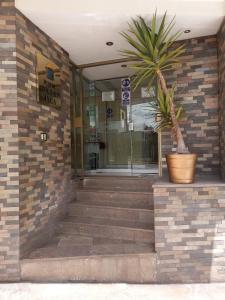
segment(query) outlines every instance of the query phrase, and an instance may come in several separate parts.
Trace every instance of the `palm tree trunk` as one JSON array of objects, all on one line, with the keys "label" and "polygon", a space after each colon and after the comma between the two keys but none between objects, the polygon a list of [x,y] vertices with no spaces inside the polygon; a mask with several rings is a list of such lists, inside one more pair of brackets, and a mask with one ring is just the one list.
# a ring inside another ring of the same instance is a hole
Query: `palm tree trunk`
[{"label": "palm tree trunk", "polygon": [[[184,142],[183,136],[178,122],[176,116],[176,110],[175,105],[172,98],[170,97],[169,96],[170,106],[170,112],[171,118],[173,125],[173,127],[175,134],[177,145],[177,153],[187,153],[189,152]],[[167,95],[169,94],[164,77],[161,71],[159,70],[158,69],[157,73],[161,87],[165,95]]]}]

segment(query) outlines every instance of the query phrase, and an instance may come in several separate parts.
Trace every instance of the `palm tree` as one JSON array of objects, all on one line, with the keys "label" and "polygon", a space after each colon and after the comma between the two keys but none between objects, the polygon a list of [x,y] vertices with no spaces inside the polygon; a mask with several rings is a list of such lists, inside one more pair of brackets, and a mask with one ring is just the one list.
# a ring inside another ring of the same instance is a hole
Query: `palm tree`
[{"label": "palm tree", "polygon": [[177,109],[174,102],[174,95],[175,87],[168,88],[163,72],[172,70],[179,61],[179,57],[185,50],[184,45],[178,46],[173,45],[176,40],[180,36],[181,32],[172,33],[175,23],[175,17],[167,24],[166,19],[167,17],[166,12],[158,25],[156,11],[152,18],[151,24],[148,24],[141,16],[136,20],[132,18],[132,22],[128,24],[129,26],[128,32],[123,32],[121,33],[133,49],[131,50],[123,50],[121,51],[126,58],[135,61],[131,66],[135,71],[134,88],[140,85],[143,81],[148,80],[148,88],[151,87],[153,80],[157,79],[158,85],[158,95],[157,100],[158,104],[157,109],[161,118],[159,127],[172,127],[173,134],[177,143],[177,153],[188,153],[188,150],[185,144],[179,123],[179,120],[181,116],[182,108]]}]

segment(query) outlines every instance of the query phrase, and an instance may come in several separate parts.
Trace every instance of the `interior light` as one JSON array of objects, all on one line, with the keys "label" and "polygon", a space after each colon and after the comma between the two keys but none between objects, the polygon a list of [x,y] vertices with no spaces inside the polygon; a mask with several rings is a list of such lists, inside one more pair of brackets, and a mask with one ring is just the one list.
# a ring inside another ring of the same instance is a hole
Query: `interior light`
[{"label": "interior light", "polygon": [[192,31],[188,29],[183,31],[185,32],[183,33],[190,33]]},{"label": "interior light", "polygon": [[107,47],[108,46],[112,46],[114,43],[111,41],[107,41],[109,42],[106,42]]}]

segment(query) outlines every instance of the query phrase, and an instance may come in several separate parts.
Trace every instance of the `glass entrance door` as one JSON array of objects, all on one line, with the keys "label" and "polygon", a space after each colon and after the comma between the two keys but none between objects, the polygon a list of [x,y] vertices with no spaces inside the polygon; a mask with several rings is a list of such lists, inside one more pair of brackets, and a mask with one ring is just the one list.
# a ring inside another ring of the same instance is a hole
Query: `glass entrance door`
[{"label": "glass entrance door", "polygon": [[[132,159],[132,169],[133,173],[158,173],[158,133],[156,133],[154,129],[156,124],[155,123],[155,118],[152,113],[152,107],[150,104],[150,99],[139,96],[132,98],[131,105],[131,115],[133,125],[133,129],[131,133]],[[137,91],[137,93],[141,91]]]},{"label": "glass entrance door", "polygon": [[91,173],[134,174],[145,173],[158,173],[158,137],[154,130],[155,121],[151,114],[150,98],[141,96],[141,88],[132,95],[132,99],[129,105],[122,105],[121,98],[121,78],[116,79],[106,80],[91,82],[86,82],[84,86],[84,106],[83,110],[84,128],[84,165],[86,172]]}]

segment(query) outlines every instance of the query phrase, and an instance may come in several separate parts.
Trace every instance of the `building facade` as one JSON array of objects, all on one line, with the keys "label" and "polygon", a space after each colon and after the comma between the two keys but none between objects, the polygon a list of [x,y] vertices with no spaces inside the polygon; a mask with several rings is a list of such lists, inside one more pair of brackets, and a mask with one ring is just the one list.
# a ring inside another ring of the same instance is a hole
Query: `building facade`
[{"label": "building facade", "polygon": [[[72,98],[71,63],[69,55],[63,48],[16,9],[14,0],[2,0],[0,4],[0,42],[1,46],[0,89],[0,202],[0,281],[17,281],[21,279],[20,262],[30,250],[40,245],[51,237],[55,230],[55,225],[67,212],[68,204],[73,196],[74,185],[71,163],[72,151],[71,140],[73,121],[71,117]],[[155,184],[154,191],[155,215],[154,219],[155,231],[155,248],[158,259],[157,282],[195,282],[224,281],[225,271],[223,266],[225,230],[224,224],[225,216],[225,185],[220,182],[205,186],[175,187],[171,185]],[[198,154],[197,173],[199,177],[205,175],[216,175],[225,178],[225,64],[225,18],[217,35],[195,38],[184,41],[187,50],[181,59],[181,66],[166,77],[170,83],[177,79],[177,100],[183,104],[186,112],[181,126],[185,129],[185,137],[190,150]],[[37,103],[36,54],[40,53],[60,67],[62,91],[61,93],[62,105],[60,110]],[[162,134],[161,148],[163,157],[172,147],[170,133],[166,132]],[[48,139],[45,143],[39,139],[42,132],[47,132]],[[165,159],[161,162],[165,173]]]}]

